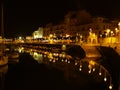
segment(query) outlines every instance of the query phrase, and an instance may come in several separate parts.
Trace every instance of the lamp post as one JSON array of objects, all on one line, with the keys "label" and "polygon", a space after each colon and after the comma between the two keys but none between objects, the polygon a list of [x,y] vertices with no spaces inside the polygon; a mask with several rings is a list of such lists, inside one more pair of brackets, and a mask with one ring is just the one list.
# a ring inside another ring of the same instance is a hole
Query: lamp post
[{"label": "lamp post", "polygon": [[110,36],[110,29],[107,29],[107,34],[109,38]]},{"label": "lamp post", "polygon": [[107,37],[108,41],[105,42],[108,42],[110,45],[111,41],[110,38],[111,40],[111,32],[110,34],[111,30],[109,29],[106,30],[107,34],[108,39]]},{"label": "lamp post", "polygon": [[119,35],[118,34],[118,28],[115,28],[115,36]]},{"label": "lamp post", "polygon": [[109,32],[111,33],[111,38],[110,36],[111,40],[112,41],[110,41],[112,45],[113,41],[112,42],[113,35],[113,31]]}]

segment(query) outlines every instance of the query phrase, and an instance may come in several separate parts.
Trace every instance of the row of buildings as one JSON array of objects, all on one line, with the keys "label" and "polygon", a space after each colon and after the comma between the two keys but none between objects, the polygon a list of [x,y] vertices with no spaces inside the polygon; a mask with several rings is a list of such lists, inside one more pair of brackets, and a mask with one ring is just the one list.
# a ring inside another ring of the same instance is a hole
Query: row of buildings
[{"label": "row of buildings", "polygon": [[[69,14],[66,14],[63,21],[59,23],[55,24],[51,23],[45,24],[47,25],[43,27],[39,27],[38,30],[34,31],[32,35],[34,39],[37,38],[58,38],[63,37],[61,38],[68,37],[73,38],[73,36],[75,40],[78,39],[80,39],[77,41],[84,40],[86,42],[100,42],[99,38],[100,39],[101,37],[103,41],[103,38],[107,38],[110,39],[108,38],[112,37],[110,38],[114,40],[111,40],[114,44],[114,42],[118,42],[118,38],[120,38],[119,31],[120,27],[119,20],[117,19],[110,19],[102,17],[91,17],[91,15],[84,10],[80,10],[82,11],[72,11],[67,13]],[[110,42],[110,40],[108,41],[109,40],[105,40],[105,42]]]}]

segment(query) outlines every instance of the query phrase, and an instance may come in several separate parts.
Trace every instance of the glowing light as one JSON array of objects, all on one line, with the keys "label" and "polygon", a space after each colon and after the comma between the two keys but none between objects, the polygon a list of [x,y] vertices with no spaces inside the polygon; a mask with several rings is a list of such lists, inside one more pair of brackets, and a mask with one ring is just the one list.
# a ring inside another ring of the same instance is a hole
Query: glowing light
[{"label": "glowing light", "polygon": [[92,32],[92,28],[90,28],[89,31]]},{"label": "glowing light", "polygon": [[64,54],[62,56],[64,59],[66,55]]},{"label": "glowing light", "polygon": [[91,65],[88,65],[88,68],[91,69],[92,68]]},{"label": "glowing light", "polygon": [[101,65],[100,68],[99,75],[101,76],[102,75],[101,70]]},{"label": "glowing light", "polygon": [[62,45],[62,50],[66,50],[66,45]]},{"label": "glowing light", "polygon": [[22,47],[18,49],[18,52],[21,53],[24,51],[24,48]]},{"label": "glowing light", "polygon": [[105,83],[107,80],[106,75],[106,71],[105,73],[104,79]]},{"label": "glowing light", "polygon": [[95,65],[95,62],[91,60],[89,63],[91,65]]},{"label": "glowing light", "polygon": [[82,67],[82,65],[79,66]]},{"label": "glowing light", "polygon": [[69,37],[71,35],[66,34],[66,37]]},{"label": "glowing light", "polygon": [[88,72],[90,75],[91,71],[91,70],[89,70]]},{"label": "glowing light", "polygon": [[49,53],[48,58],[51,58],[52,60],[53,56],[52,53]]},{"label": "glowing light", "polygon": [[47,50],[45,53],[44,51],[44,54],[48,54]]},{"label": "glowing light", "polygon": [[107,29],[107,33],[111,32],[110,31],[110,29]]},{"label": "glowing light", "polygon": [[44,55],[45,58],[47,55]]},{"label": "glowing light", "polygon": [[53,64],[54,63],[57,61],[53,60]]},{"label": "glowing light", "polygon": [[62,57],[62,54],[59,54],[59,57]]},{"label": "glowing light", "polygon": [[105,76],[104,79],[105,83],[107,80],[107,78]]},{"label": "glowing light", "polygon": [[75,65],[77,65],[77,62],[75,62]]},{"label": "glowing light", "polygon": [[95,68],[93,68],[93,71],[95,71]]},{"label": "glowing light", "polygon": [[120,22],[119,21],[118,26],[120,26]]},{"label": "glowing light", "polygon": [[116,32],[118,29],[119,28],[115,28]]},{"label": "glowing light", "polygon": [[111,90],[112,89],[112,85],[110,85],[109,88]]},{"label": "glowing light", "polygon": [[58,53],[53,53],[53,55],[57,57],[58,55]]},{"label": "glowing light", "polygon": [[82,68],[79,68],[79,71],[82,71]]},{"label": "glowing light", "polygon": [[49,59],[50,63],[52,60],[53,59]]},{"label": "glowing light", "polygon": [[80,68],[82,68],[82,62],[80,60]]},{"label": "glowing light", "polygon": [[102,74],[100,71],[99,73],[100,77]]},{"label": "glowing light", "polygon": [[111,31],[111,35],[113,32],[114,31]]},{"label": "glowing light", "polygon": [[112,81],[112,77],[110,77],[110,82],[109,89],[111,90],[113,88]]},{"label": "glowing light", "polygon": [[70,61],[67,62],[70,63]]},{"label": "glowing light", "polygon": [[22,39],[22,37],[20,36],[17,38]]},{"label": "glowing light", "polygon": [[67,62],[67,59],[64,61]]}]

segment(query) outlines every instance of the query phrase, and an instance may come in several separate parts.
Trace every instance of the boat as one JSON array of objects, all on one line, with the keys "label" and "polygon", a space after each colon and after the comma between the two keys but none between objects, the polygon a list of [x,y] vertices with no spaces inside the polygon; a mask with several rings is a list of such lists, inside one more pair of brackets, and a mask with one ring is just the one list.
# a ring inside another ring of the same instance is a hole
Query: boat
[{"label": "boat", "polygon": [[12,44],[8,49],[9,50],[5,50],[5,53],[8,57],[8,62],[19,62],[19,52],[14,50],[14,48],[12,48]]},{"label": "boat", "polygon": [[1,66],[0,69],[0,77],[2,74],[6,74],[8,71],[8,63],[7,65]]},{"label": "boat", "polygon": [[5,53],[8,57],[8,62],[18,62],[19,60],[19,53],[15,48],[13,44],[11,44],[13,43],[9,44],[9,46],[6,46],[5,51]]},{"label": "boat", "polygon": [[7,57],[11,59],[15,59],[19,58],[19,53],[15,52],[14,52]]},{"label": "boat", "polygon": [[14,48],[12,44],[9,46],[9,50],[7,51],[5,51],[5,52],[8,57],[8,62],[11,61],[16,61],[17,60],[18,62],[19,56],[19,52],[15,50],[15,46]]},{"label": "boat", "polygon": [[0,66],[2,66],[8,64],[8,57],[4,52],[5,45],[4,44],[4,30],[3,17],[3,5],[1,5],[2,7],[2,13],[1,18],[2,16],[1,21],[1,32],[0,45]]},{"label": "boat", "polygon": [[11,51],[8,55],[7,53],[8,59],[18,59],[19,57],[19,53],[15,51],[12,52]]},{"label": "boat", "polygon": [[8,57],[4,55],[0,55],[0,66],[2,66],[8,64]]}]

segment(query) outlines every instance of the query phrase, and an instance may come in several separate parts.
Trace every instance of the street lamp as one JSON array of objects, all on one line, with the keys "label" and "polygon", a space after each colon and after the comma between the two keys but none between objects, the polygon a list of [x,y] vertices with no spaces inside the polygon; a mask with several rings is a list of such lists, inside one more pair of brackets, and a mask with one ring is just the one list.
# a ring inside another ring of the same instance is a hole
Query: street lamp
[{"label": "street lamp", "polygon": [[118,28],[115,28],[115,33],[117,37],[119,31]]},{"label": "street lamp", "polygon": [[110,29],[106,29],[108,30],[106,31],[109,38]]}]

